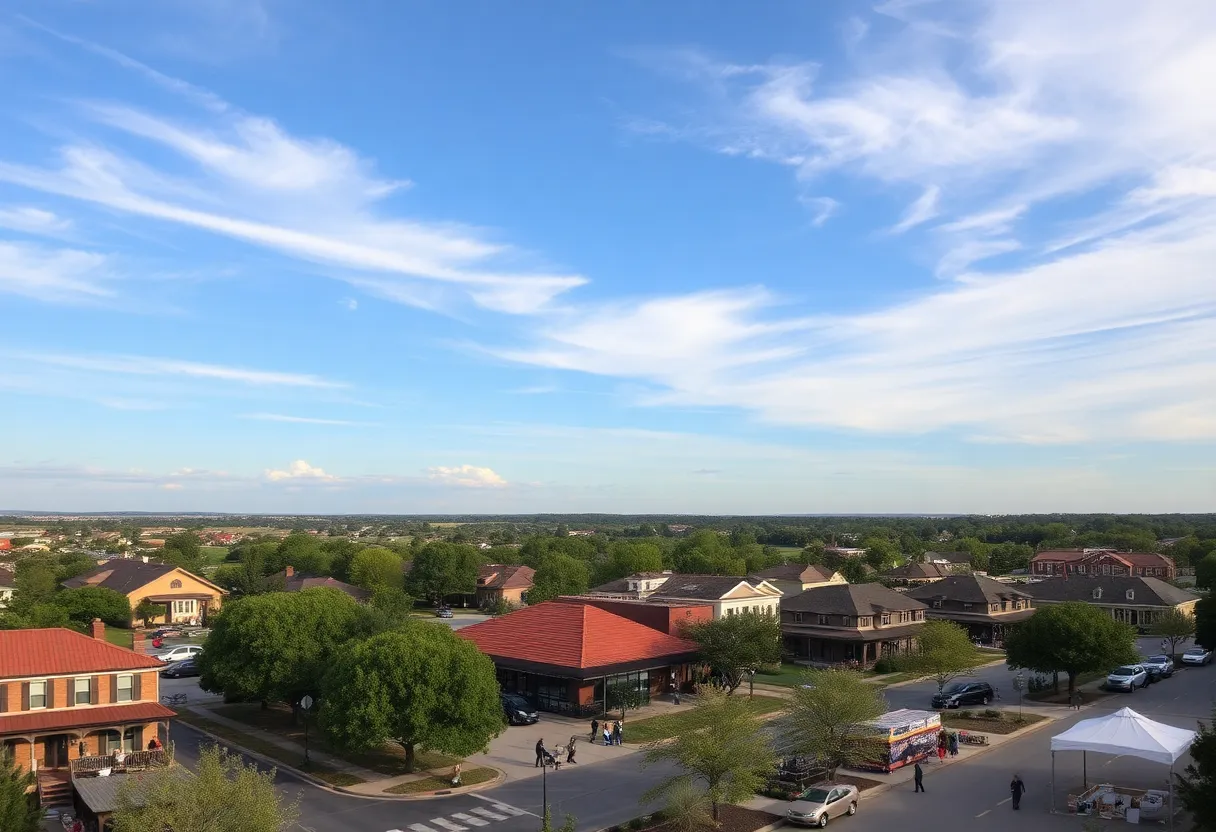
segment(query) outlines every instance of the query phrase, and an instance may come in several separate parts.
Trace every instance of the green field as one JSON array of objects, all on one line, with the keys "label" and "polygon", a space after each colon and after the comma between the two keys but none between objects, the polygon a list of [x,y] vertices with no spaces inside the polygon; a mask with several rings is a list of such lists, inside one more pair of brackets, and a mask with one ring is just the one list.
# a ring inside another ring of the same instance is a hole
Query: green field
[{"label": "green field", "polygon": [[228,547],[208,546],[201,546],[201,554],[204,566],[216,566],[222,563],[229,551]]},{"label": "green field", "polygon": [[[688,728],[694,715],[690,710],[667,715],[648,718],[626,723],[624,727],[623,738],[626,743],[643,743],[666,739],[677,736]],[[749,709],[758,717],[774,713],[783,709],[789,704],[787,699],[757,695],[753,697],[745,697]]]}]

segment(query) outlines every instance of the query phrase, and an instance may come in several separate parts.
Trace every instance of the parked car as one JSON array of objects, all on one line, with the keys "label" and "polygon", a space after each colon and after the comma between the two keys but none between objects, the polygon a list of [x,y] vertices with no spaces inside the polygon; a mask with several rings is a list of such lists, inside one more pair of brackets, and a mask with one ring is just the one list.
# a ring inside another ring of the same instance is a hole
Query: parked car
[{"label": "parked car", "polygon": [[441,607],[436,609],[435,616],[442,618],[449,619],[453,617],[453,613],[451,609],[446,607]]},{"label": "parked car", "polygon": [[1190,665],[1204,665],[1209,664],[1212,660],[1212,651],[1200,646],[1196,646],[1185,651],[1181,657],[1182,663]]},{"label": "parked car", "polygon": [[1106,688],[1113,690],[1125,690],[1133,693],[1136,687],[1146,687],[1149,683],[1148,673],[1142,665],[1128,665],[1117,668],[1108,675],[1106,682]]},{"label": "parked car", "polygon": [[508,723],[512,725],[528,725],[538,723],[539,715],[536,709],[523,697],[517,694],[501,693],[500,698]]},{"label": "parked car", "polygon": [[203,647],[198,645],[179,645],[167,651],[155,654],[155,658],[166,663],[170,663],[192,658],[203,652]]},{"label": "parked car", "polygon": [[985,682],[958,682],[947,686],[939,693],[934,695],[932,699],[932,708],[955,708],[967,705],[988,705],[995,697],[992,686]]},{"label": "parked car", "polygon": [[1151,681],[1155,681],[1172,676],[1174,672],[1174,664],[1172,658],[1166,655],[1155,655],[1142,660],[1140,665],[1145,668],[1149,675]]},{"label": "parked car", "polygon": [[860,791],[854,786],[846,784],[828,786],[818,786],[807,789],[800,794],[787,812],[787,822],[798,825],[822,828],[827,826],[830,818],[856,814]]},{"label": "parked car", "polygon": [[169,664],[169,666],[162,670],[159,675],[163,678],[176,678],[195,677],[199,676],[201,672],[195,660],[191,658]]}]

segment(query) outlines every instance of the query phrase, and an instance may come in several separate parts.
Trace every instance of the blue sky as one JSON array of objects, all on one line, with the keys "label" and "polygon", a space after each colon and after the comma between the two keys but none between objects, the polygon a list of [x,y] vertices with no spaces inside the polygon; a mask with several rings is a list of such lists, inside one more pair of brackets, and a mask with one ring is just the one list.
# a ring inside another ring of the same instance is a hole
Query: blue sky
[{"label": "blue sky", "polygon": [[762,2],[706,9],[702,3],[328,3],[317,0],[170,0],[84,4],[70,0],[15,0],[0,20],[0,505],[3,509],[300,512],[859,512],[1210,511],[1216,494],[1216,7],[1202,1],[1149,9],[1136,2]]}]

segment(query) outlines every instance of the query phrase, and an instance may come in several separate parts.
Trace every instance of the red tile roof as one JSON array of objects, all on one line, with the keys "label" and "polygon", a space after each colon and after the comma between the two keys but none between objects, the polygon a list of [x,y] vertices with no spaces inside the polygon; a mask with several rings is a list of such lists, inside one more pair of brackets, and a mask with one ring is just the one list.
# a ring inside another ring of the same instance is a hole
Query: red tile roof
[{"label": "red tile roof", "polygon": [[491,656],[567,668],[586,669],[667,657],[677,657],[695,652],[699,647],[693,642],[675,637],[590,605],[557,601],[549,601],[458,630],[456,634],[471,641],[484,653]]},{"label": "red tile roof", "polygon": [[533,586],[534,570],[530,567],[519,565],[510,565],[490,564],[479,567],[477,586],[481,588],[502,589],[511,589],[515,588],[528,589]]},{"label": "red tile roof", "polygon": [[0,679],[61,675],[76,673],[94,673],[145,668],[164,668],[163,663],[156,659],[64,628],[17,630],[0,631]]},{"label": "red tile roof", "polygon": [[1110,550],[1092,550],[1088,552],[1081,550],[1044,550],[1035,554],[1031,560],[1045,562],[1065,562],[1069,563],[1086,559],[1108,553],[1133,565],[1143,567],[1161,567],[1174,565],[1173,559],[1167,556],[1155,553],[1121,552]]},{"label": "red tile roof", "polygon": [[101,707],[83,707],[52,711],[37,711],[8,714],[0,714],[0,735],[7,735],[40,731],[157,721],[174,718],[177,713],[154,701],[127,704]]}]

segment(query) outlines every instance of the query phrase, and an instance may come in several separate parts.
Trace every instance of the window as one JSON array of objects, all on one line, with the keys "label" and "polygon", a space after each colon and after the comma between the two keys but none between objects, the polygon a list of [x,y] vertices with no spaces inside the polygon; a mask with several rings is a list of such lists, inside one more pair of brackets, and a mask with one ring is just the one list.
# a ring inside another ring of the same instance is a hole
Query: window
[{"label": "window", "polygon": [[817,615],[817,623],[820,625],[828,625],[829,621],[829,617],[823,614]]},{"label": "window", "polygon": [[29,683],[29,709],[41,709],[47,707],[47,681],[34,681]]},{"label": "window", "polygon": [[120,733],[115,730],[103,730],[98,733],[98,748],[99,754],[104,755],[112,754],[122,747],[122,738]]},{"label": "window", "polygon": [[973,605],[972,603],[963,603],[963,611],[968,612],[972,611]]},{"label": "window", "polygon": [[130,674],[116,676],[116,693],[115,700],[118,702],[128,702],[133,700],[134,676]]},{"label": "window", "polygon": [[882,626],[890,625],[891,621],[891,617],[889,613],[882,613],[880,620]]},{"label": "window", "polygon": [[1096,600],[1100,600],[1102,596],[1102,590],[1099,586],[1099,588],[1095,588],[1092,592],[1092,598]]},{"label": "window", "polygon": [[172,603],[172,612],[176,615],[193,615],[195,612],[196,602],[193,600],[174,600]]},{"label": "window", "polygon": [[1132,601],[1135,597],[1135,593],[1133,589],[1127,589],[1125,595],[1127,600]]},{"label": "window", "polygon": [[933,608],[940,609],[943,607],[943,601],[939,599],[931,601]]},{"label": "window", "polygon": [[802,623],[803,619],[803,614],[799,612],[795,612],[797,613],[793,613],[793,619],[794,623]]},{"label": "window", "polygon": [[182,588],[182,581],[179,579],[174,579],[170,584],[170,589],[178,589]]},{"label": "window", "polygon": [[91,681],[89,677],[80,677],[73,680],[73,704],[77,705],[86,704],[91,704]]},{"label": "window", "polygon": [[131,753],[142,750],[142,743],[143,727],[133,727],[125,729],[122,739],[122,745],[124,752]]}]

